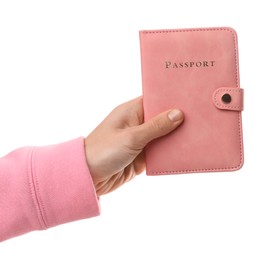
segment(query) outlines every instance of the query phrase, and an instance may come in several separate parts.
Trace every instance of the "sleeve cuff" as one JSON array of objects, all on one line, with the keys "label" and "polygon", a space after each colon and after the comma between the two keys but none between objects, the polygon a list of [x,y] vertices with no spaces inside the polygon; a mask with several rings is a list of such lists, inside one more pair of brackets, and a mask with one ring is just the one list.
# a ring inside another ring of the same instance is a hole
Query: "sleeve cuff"
[{"label": "sleeve cuff", "polygon": [[96,216],[100,214],[99,198],[97,197],[93,182],[87,165],[84,147],[84,138],[79,138],[71,141],[55,145],[33,148],[30,160],[30,164],[29,177],[33,185],[33,189],[32,193],[41,227],[41,229],[44,229],[65,223]]}]

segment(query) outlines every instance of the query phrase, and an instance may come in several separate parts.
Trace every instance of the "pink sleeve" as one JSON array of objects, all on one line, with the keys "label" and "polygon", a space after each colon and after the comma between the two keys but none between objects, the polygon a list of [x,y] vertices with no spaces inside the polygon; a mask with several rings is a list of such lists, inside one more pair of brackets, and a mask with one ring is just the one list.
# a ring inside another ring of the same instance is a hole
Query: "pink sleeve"
[{"label": "pink sleeve", "polygon": [[41,147],[27,147],[16,150],[4,157],[0,159],[0,242],[13,237],[35,230],[43,230],[64,223],[99,215],[99,203],[88,168],[85,155],[83,138],[79,138],[68,142],[56,145]]}]

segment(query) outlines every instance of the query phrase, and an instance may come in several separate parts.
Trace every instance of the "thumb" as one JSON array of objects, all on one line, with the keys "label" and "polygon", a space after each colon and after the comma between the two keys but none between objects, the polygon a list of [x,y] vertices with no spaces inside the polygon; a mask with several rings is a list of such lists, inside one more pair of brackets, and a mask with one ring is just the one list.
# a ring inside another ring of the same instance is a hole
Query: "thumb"
[{"label": "thumb", "polygon": [[139,145],[144,147],[151,141],[162,136],[166,135],[175,129],[183,122],[184,118],[183,112],[181,110],[175,109],[171,109],[173,110],[166,111],[158,115],[146,122],[138,126],[137,125],[137,130],[136,137],[139,139],[137,140]]}]

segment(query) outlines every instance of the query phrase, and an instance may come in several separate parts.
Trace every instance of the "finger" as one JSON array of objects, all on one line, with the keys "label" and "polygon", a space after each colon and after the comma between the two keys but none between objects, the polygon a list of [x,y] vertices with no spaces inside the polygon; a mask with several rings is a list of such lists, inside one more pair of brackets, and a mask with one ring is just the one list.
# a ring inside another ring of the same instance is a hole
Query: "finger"
[{"label": "finger", "polygon": [[111,111],[111,113],[106,117],[105,122],[107,124],[114,128],[122,128],[134,126],[138,125],[142,123],[143,123],[143,113],[142,98],[141,96],[124,103],[123,103],[119,105]]},{"label": "finger", "polygon": [[175,129],[182,123],[184,119],[184,115],[182,111],[177,109],[171,109],[173,110],[166,111],[156,116],[143,124],[140,125],[136,127],[136,137],[138,142],[137,144],[144,147],[139,147],[141,148],[145,147],[149,142],[153,140],[162,136],[166,135]]},{"label": "finger", "polygon": [[135,174],[138,175],[145,171],[146,166],[145,157],[144,151],[142,151],[136,158],[134,161],[134,164]]}]

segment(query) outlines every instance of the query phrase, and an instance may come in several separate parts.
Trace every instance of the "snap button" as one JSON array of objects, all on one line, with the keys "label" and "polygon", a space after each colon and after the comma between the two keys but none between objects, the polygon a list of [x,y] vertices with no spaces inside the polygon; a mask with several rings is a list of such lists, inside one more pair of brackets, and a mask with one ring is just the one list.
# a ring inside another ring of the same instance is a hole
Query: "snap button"
[{"label": "snap button", "polygon": [[238,87],[233,87],[228,88],[224,87],[223,88],[219,88],[214,91],[212,95],[213,103],[218,109],[225,110],[238,111],[242,111],[243,109],[244,90]]},{"label": "snap button", "polygon": [[232,98],[230,94],[226,93],[221,97],[221,99],[224,103],[229,104],[232,100]]}]

